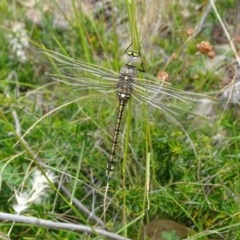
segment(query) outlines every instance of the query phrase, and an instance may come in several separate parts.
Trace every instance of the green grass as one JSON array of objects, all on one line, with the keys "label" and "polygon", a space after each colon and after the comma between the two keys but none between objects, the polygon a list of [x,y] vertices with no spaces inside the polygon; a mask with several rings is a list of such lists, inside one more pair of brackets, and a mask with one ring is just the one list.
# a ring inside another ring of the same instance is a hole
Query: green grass
[{"label": "green grass", "polygon": [[[185,8],[177,3],[163,4],[159,13],[165,30],[143,33],[143,22],[137,32],[135,21],[148,21],[138,13],[142,11],[151,19],[154,7],[137,4],[137,19],[134,14],[134,8],[129,2],[113,1],[111,6],[120,12],[112,11],[112,19],[107,19],[99,9],[98,19],[94,17],[90,10],[86,13],[76,5],[77,1],[72,1],[72,14],[68,15],[64,9],[59,13],[69,24],[68,29],[58,29],[53,26],[54,9],[58,9],[54,1],[49,1],[52,5],[46,13],[41,5],[34,7],[44,14],[40,26],[22,17],[27,7],[16,2],[3,0],[0,5],[0,14],[5,17],[0,20],[1,33],[0,38],[1,51],[0,66],[0,150],[0,176],[1,190],[0,211],[15,214],[13,206],[16,202],[14,190],[30,192],[32,185],[31,175],[37,168],[44,174],[51,169],[59,180],[56,185],[50,183],[40,203],[31,203],[22,215],[56,221],[81,224],[92,227],[98,226],[95,221],[90,219],[70,201],[75,198],[102,220],[109,231],[133,239],[148,239],[143,233],[146,226],[151,226],[152,221],[160,219],[170,219],[190,228],[189,239],[240,239],[239,222],[239,192],[240,188],[239,135],[238,113],[237,106],[225,109],[220,106],[216,106],[209,121],[200,121],[183,118],[183,124],[196,149],[197,157],[185,135],[177,126],[168,123],[161,112],[146,105],[137,105],[133,98],[127,105],[122,125],[118,147],[118,159],[108,193],[108,207],[104,220],[103,213],[104,194],[106,183],[105,172],[117,111],[117,99],[114,93],[106,95],[91,90],[81,91],[74,87],[52,81],[46,73],[59,70],[41,55],[41,48],[47,48],[83,61],[96,64],[118,71],[122,64],[120,59],[127,47],[133,42],[133,48],[137,49],[140,42],[145,71],[156,76],[159,70],[168,71],[170,83],[176,88],[200,93],[213,92],[217,93],[222,87],[221,82],[222,78],[214,64],[209,70],[206,65],[209,61],[205,55],[197,54],[196,44],[204,40],[213,43],[211,37],[212,23],[218,23],[216,13],[211,12],[205,21],[206,27],[193,39],[186,34],[186,28],[197,26],[206,8],[193,11],[199,5],[199,1],[195,1]],[[12,239],[104,239],[96,234],[88,236],[80,232],[66,230],[50,229],[33,224],[15,223],[8,221],[1,224],[0,230],[5,236],[14,224],[9,234]],[[21,62],[11,49],[8,36],[13,33],[12,26],[19,20],[24,23],[29,42],[26,52],[27,61]],[[233,0],[216,6],[222,18],[228,9],[235,8]],[[69,190],[70,197],[58,189],[61,183]],[[172,232],[165,234],[164,239],[180,239]],[[165,62],[162,51],[169,57]],[[187,18],[183,11],[189,14]]]}]

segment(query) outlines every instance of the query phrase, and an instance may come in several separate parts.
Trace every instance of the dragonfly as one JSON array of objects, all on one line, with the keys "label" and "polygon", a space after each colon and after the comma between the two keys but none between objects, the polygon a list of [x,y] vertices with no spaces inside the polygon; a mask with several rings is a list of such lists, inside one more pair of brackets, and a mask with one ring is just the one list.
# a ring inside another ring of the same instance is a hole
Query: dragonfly
[{"label": "dragonfly", "polygon": [[[118,141],[120,129],[123,117],[123,113],[126,105],[131,97],[141,103],[146,103],[160,110],[167,119],[172,123],[180,127],[190,141],[191,145],[195,149],[188,134],[181,123],[180,119],[183,113],[189,113],[194,114],[193,110],[195,105],[194,103],[202,103],[213,102],[210,98],[201,94],[175,89],[165,82],[161,81],[155,77],[143,71],[143,64],[141,56],[139,52],[127,49],[122,57],[123,65],[121,68],[119,73],[104,67],[76,60],[72,58],[50,50],[44,50],[44,54],[49,58],[53,60],[58,67],[60,74],[51,74],[52,78],[59,81],[72,86],[77,86],[79,90],[90,89],[94,89],[98,91],[117,92],[118,104],[118,109],[117,118],[112,138],[112,145],[106,169],[106,176],[108,180],[110,179],[114,170],[117,161],[116,158]],[[144,77],[138,78],[139,69]]]}]

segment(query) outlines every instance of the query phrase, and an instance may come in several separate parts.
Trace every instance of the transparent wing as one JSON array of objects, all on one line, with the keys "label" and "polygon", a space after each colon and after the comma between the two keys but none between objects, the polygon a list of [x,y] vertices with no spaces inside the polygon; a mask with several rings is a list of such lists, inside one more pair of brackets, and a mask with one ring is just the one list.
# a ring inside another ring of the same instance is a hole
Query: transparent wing
[{"label": "transparent wing", "polygon": [[196,115],[200,115],[196,111],[197,106],[201,103],[209,103],[214,101],[210,98],[203,95],[185,91],[178,90],[171,87],[167,84],[158,80],[158,79],[151,76],[151,79],[144,80],[142,79],[135,79],[133,86],[133,97],[140,102],[143,101],[156,108],[162,111],[162,113],[174,123],[178,125],[180,124],[178,121],[184,114],[189,113]]},{"label": "transparent wing", "polygon": [[118,79],[119,74],[113,71],[100,66],[85,63],[85,62],[75,60],[71,58],[56,52],[48,50],[44,50],[43,53],[57,68],[59,74],[49,74],[52,78],[58,81],[64,82],[64,83],[69,85],[76,86],[80,89],[85,89],[106,90],[116,90],[116,86],[119,78]]}]

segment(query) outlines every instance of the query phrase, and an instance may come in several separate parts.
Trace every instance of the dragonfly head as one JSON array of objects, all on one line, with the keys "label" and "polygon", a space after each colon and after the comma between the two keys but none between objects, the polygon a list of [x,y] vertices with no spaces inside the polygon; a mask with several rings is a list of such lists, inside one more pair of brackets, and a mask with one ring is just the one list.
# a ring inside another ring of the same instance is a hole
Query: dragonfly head
[{"label": "dragonfly head", "polygon": [[140,54],[137,52],[129,50],[130,51],[125,52],[125,53],[122,58],[122,59],[124,63],[125,64],[131,66],[137,67],[141,65],[142,64],[142,60]]}]

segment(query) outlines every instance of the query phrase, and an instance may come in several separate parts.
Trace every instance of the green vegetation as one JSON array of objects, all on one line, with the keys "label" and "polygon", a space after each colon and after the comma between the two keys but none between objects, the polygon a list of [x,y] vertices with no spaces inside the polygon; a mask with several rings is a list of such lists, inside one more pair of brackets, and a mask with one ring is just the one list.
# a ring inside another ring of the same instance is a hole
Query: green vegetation
[{"label": "green vegetation", "polygon": [[[223,98],[224,87],[232,81],[239,81],[239,72],[230,78],[224,64],[231,65],[236,59],[233,49],[227,42],[223,44],[224,33],[218,37],[216,30],[219,26],[217,14],[223,19],[233,39],[237,31],[232,28],[237,7],[235,1],[229,0],[217,5],[218,13],[208,8],[210,3],[199,1],[189,1],[189,5],[173,1],[152,1],[150,6],[147,1],[140,1],[136,6],[134,1],[98,1],[102,4],[90,4],[91,1],[59,1],[58,6],[55,1],[40,1],[34,5],[34,1],[18,1],[2,0],[0,4],[0,25],[1,29],[0,38],[0,122],[0,213],[10,213],[59,222],[81,224],[91,228],[104,226],[108,231],[125,238],[112,237],[112,239],[162,239],[184,239],[240,239],[239,215],[240,211],[240,145],[239,106],[232,101],[232,94],[227,98]],[[138,104],[133,98],[128,104],[124,113],[117,153],[118,161],[109,184],[107,203],[107,209],[104,209],[104,195],[107,182],[105,174],[118,107],[116,92],[106,93],[89,89],[81,90],[79,86],[72,86],[53,80],[47,73],[59,73],[59,66],[42,54],[47,49],[69,56],[75,59],[107,68],[118,72],[122,65],[121,56],[131,43],[135,51],[140,49],[146,73],[157,76],[160,71],[168,73],[168,82],[176,89],[205,94],[217,99],[215,103],[198,111],[208,119],[189,116],[181,116],[181,123],[191,140],[186,135],[179,127],[166,121],[163,112],[146,104]],[[16,221],[3,221],[0,226],[0,239],[7,236],[12,239],[108,239],[94,231],[91,235],[78,231],[54,227],[52,229],[41,226],[36,223],[28,224]],[[210,42],[214,49],[213,56],[207,55],[198,44],[203,41]],[[90,211],[85,212],[75,204],[76,199]],[[20,196],[29,201],[21,204]],[[166,224],[162,219],[173,220]],[[63,185],[69,192],[63,191]]]}]

